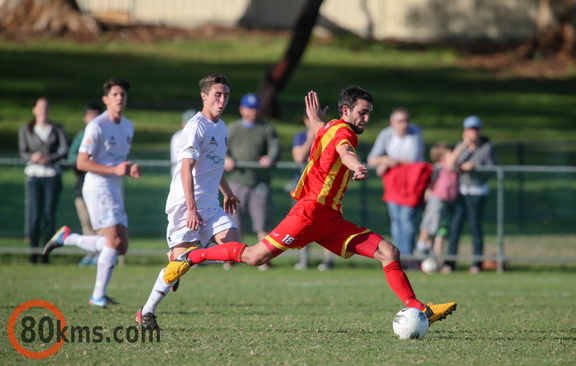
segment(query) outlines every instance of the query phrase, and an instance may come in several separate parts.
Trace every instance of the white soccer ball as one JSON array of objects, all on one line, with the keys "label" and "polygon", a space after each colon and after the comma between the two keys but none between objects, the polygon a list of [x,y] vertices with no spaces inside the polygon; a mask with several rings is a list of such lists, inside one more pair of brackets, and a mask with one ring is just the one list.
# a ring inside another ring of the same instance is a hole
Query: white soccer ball
[{"label": "white soccer ball", "polygon": [[421,262],[421,268],[424,273],[428,274],[433,273],[438,271],[438,264],[435,258],[428,257]]},{"label": "white soccer ball", "polygon": [[393,329],[395,334],[401,339],[423,339],[427,332],[429,327],[429,322],[427,317],[421,310],[414,308],[404,308],[395,315],[393,322]]}]

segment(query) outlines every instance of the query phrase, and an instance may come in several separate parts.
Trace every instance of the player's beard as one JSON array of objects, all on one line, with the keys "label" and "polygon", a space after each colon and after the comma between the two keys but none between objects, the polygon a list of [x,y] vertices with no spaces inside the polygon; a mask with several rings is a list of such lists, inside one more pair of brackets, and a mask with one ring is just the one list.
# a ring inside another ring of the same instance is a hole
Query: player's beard
[{"label": "player's beard", "polygon": [[364,126],[358,126],[351,124],[349,124],[349,125],[354,132],[358,135],[363,134],[364,130]]}]

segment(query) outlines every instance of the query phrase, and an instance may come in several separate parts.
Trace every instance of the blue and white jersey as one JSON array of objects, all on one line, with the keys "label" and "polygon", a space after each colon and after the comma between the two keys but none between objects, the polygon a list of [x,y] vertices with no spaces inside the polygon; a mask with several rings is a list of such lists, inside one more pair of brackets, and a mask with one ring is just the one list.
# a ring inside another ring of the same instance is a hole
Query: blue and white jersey
[{"label": "blue and white jersey", "polygon": [[[86,153],[90,155],[92,160],[102,165],[109,166],[116,166],[121,163],[128,160],[134,134],[134,128],[133,123],[128,119],[122,116],[119,123],[116,123],[109,118],[106,111],[88,123],[85,129],[85,133],[78,152]],[[106,175],[89,172],[86,175],[83,187],[84,190],[107,190],[119,192],[124,177],[111,174]]]},{"label": "blue and white jersey", "polygon": [[219,206],[218,188],[224,171],[224,161],[228,146],[226,124],[221,120],[214,122],[207,118],[200,112],[188,121],[179,138],[177,151],[178,159],[172,179],[169,193],[166,204],[166,213],[171,212],[175,206],[186,205],[184,191],[181,178],[182,158],[190,158],[197,161],[192,173],[194,180],[194,194],[198,210],[206,208],[214,208]]}]

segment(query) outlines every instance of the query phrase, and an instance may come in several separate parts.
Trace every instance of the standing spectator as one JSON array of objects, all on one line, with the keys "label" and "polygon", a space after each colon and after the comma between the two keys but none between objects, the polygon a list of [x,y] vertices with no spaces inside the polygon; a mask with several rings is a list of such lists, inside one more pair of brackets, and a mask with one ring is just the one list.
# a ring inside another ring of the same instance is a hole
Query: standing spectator
[{"label": "standing spectator", "polygon": [[[228,142],[228,150],[224,167],[230,187],[239,200],[237,213],[231,216],[242,236],[247,213],[252,221],[252,229],[257,235],[259,240],[265,237],[271,228],[272,218],[272,206],[270,190],[270,170],[279,159],[281,150],[280,141],[276,132],[272,125],[261,120],[259,114],[260,102],[257,95],[250,93],[242,96],[239,108],[241,119],[229,125]],[[251,168],[237,167],[235,162],[257,162],[260,168]],[[268,269],[269,263],[258,268],[262,270]]]},{"label": "standing spectator", "polygon": [[453,150],[445,143],[437,143],[430,150],[430,154],[431,160],[434,164],[434,169],[432,183],[426,192],[426,203],[420,228],[420,232],[415,252],[419,255],[427,255],[432,252],[439,257],[443,252],[443,240],[447,232],[444,222],[448,219],[447,214],[458,193],[458,173],[455,167],[455,162],[464,145],[460,145],[457,149]]},{"label": "standing spectator", "polygon": [[[298,181],[303,172],[303,167],[309,162],[311,146],[315,136],[310,124],[310,120],[306,114],[304,114],[303,120],[306,127],[306,130],[300,132],[295,135],[293,139],[292,155],[294,162],[301,164],[302,167],[298,169],[297,175],[295,178],[295,182],[289,190],[291,193],[296,187]],[[302,248],[299,253],[299,262],[295,264],[294,268],[297,270],[307,269],[310,264],[310,247],[309,245]],[[332,254],[328,249],[323,248],[324,257],[322,262],[318,266],[318,270],[322,271],[333,268],[333,264]]]},{"label": "standing spectator", "polygon": [[[96,235],[97,233],[92,227],[87,207],[82,195],[82,189],[84,182],[86,172],[79,170],[76,166],[78,152],[85,132],[84,128],[76,134],[71,143],[67,158],[69,162],[73,163],[74,167],[73,168],[76,175],[75,198],[75,205],[78,217],[80,221],[83,235]],[[84,124],[88,124],[92,120],[102,113],[102,108],[99,104],[91,103],[84,108],[83,117]],[[79,263],[80,266],[93,265],[97,265],[98,253],[96,252],[89,252]]]},{"label": "standing spectator", "polygon": [[[391,168],[400,165],[424,161],[423,153],[424,149],[423,137],[420,128],[410,123],[410,115],[407,109],[398,108],[392,111],[390,118],[390,126],[380,132],[368,157],[368,164],[376,169],[376,174],[381,177]],[[391,221],[391,233],[393,241],[402,254],[412,254],[415,240],[417,207],[410,206],[388,201],[387,206]]]},{"label": "standing spectator", "polygon": [[128,220],[124,205],[122,192],[123,176],[128,175],[134,178],[140,178],[140,170],[138,164],[132,164],[128,159],[134,135],[134,127],[132,122],[123,116],[128,97],[129,83],[122,79],[110,79],[103,85],[104,93],[102,100],[107,107],[106,111],[88,123],[78,154],[77,168],[87,172],[82,192],[87,206],[93,229],[100,230],[102,236],[73,234],[68,226],[63,226],[44,247],[44,254],[48,254],[57,247],[74,245],[91,252],[100,252],[97,265],[96,281],[92,295],[89,300],[89,305],[104,307],[118,304],[107,295],[107,286],[111,278],[117,257],[126,253],[128,249]]},{"label": "standing spectator", "polygon": [[181,128],[176,132],[172,135],[170,143],[170,150],[171,172],[171,176],[175,175],[174,174],[178,159],[178,145],[179,139],[185,126],[188,121],[198,113],[195,109],[188,109],[183,112],[181,120]]},{"label": "standing spectator", "polygon": [[[39,245],[41,235],[46,242],[55,232],[57,203],[62,189],[61,168],[58,162],[65,157],[68,151],[68,141],[63,127],[52,123],[49,119],[49,103],[46,98],[40,97],[36,101],[32,111],[34,118],[27,124],[20,127],[18,135],[19,153],[21,158],[28,162],[24,171],[26,178],[26,232],[33,252],[29,258],[30,263],[36,263],[39,257],[34,251]],[[48,258],[42,255],[41,262],[48,263]],[[43,230],[41,228],[42,219],[44,224]]]},{"label": "standing spectator", "polygon": [[[482,121],[478,116],[469,116],[463,122],[463,141],[458,144],[456,149],[463,145],[456,161],[460,169],[459,182],[459,193],[455,203],[454,212],[450,227],[448,255],[456,255],[458,251],[459,240],[464,222],[468,218],[473,244],[473,255],[478,256],[483,255],[483,231],[482,226],[484,209],[486,204],[489,188],[487,184],[490,174],[485,172],[479,172],[474,169],[480,166],[490,166],[494,164],[494,154],[492,145],[487,137],[481,135]],[[481,272],[481,259],[475,259],[469,271],[472,275]],[[440,270],[444,273],[450,273],[455,267],[455,261],[447,261],[445,266]]]}]

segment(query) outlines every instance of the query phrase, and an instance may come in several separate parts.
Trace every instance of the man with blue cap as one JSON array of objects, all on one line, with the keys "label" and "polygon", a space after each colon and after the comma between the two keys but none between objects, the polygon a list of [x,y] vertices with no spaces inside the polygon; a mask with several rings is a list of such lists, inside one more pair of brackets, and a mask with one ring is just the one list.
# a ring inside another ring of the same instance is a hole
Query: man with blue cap
[{"label": "man with blue cap", "polygon": [[[490,174],[477,171],[476,167],[494,165],[494,156],[493,147],[488,138],[481,134],[482,122],[479,117],[473,115],[466,118],[463,123],[463,141],[456,146],[463,144],[467,145],[461,150],[455,164],[459,167],[459,193],[455,203],[454,212],[450,228],[448,254],[453,255],[457,254],[460,236],[464,222],[467,217],[472,237],[473,251],[474,256],[482,256],[484,243],[482,226],[483,220],[483,214],[489,192],[488,181]],[[481,272],[482,261],[475,257],[469,271],[472,275]],[[450,274],[455,268],[455,261],[447,261],[441,272]]]},{"label": "man with blue cap", "polygon": [[[272,206],[270,190],[270,169],[279,159],[281,150],[279,138],[273,126],[260,118],[260,99],[255,93],[248,93],[241,98],[239,110],[241,119],[230,124],[228,128],[228,154],[225,160],[224,168],[227,173],[226,177],[231,189],[240,201],[237,208],[237,213],[230,216],[242,234],[246,215],[249,215],[252,223],[252,231],[256,233],[259,240],[265,237],[272,228]],[[249,168],[237,166],[237,162],[258,162],[258,168]],[[261,270],[268,269],[269,263],[260,267]],[[226,263],[224,268],[229,268],[230,264]]]}]

